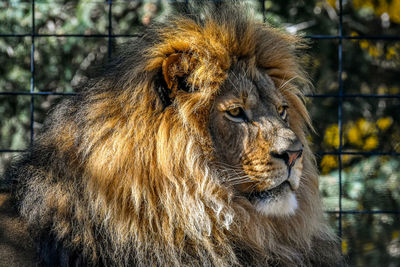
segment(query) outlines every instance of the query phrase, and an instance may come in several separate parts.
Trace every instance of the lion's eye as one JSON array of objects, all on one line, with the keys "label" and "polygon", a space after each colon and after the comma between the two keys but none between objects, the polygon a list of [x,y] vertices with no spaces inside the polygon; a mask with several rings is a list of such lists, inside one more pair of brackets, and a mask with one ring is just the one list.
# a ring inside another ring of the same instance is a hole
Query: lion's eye
[{"label": "lion's eye", "polygon": [[241,108],[237,107],[232,109],[227,111],[229,115],[230,115],[234,117],[235,117],[239,116],[241,112]]},{"label": "lion's eye", "polygon": [[287,121],[287,110],[288,106],[280,106],[277,111],[278,111],[279,115],[282,119],[282,120]]},{"label": "lion's eye", "polygon": [[240,107],[236,107],[228,110],[226,110],[226,114],[229,119],[236,122],[240,122],[247,121],[248,119],[246,114],[242,108]]}]

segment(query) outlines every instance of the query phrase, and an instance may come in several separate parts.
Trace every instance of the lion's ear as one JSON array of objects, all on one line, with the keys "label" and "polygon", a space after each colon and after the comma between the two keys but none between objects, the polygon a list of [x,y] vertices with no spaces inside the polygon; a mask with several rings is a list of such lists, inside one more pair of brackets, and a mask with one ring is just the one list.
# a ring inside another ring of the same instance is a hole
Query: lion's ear
[{"label": "lion's ear", "polygon": [[178,52],[171,54],[164,59],[162,65],[162,76],[164,84],[164,88],[160,88],[158,92],[162,101],[163,101],[164,105],[169,105],[177,95],[178,90],[182,90],[188,92],[190,91],[190,89],[187,82],[187,78],[196,65],[196,60],[194,56],[190,54],[182,52]]}]

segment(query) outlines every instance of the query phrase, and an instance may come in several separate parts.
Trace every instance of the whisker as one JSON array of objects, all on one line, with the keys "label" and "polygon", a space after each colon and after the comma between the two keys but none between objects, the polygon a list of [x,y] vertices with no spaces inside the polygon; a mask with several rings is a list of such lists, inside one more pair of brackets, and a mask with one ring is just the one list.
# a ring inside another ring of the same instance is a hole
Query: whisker
[{"label": "whisker", "polygon": [[214,166],[218,167],[218,172],[220,175],[222,185],[223,184],[234,186],[251,182],[250,186],[247,190],[251,189],[252,190],[258,184],[256,183],[261,181],[261,178],[256,176],[250,175],[244,172],[243,168],[241,166],[228,164],[224,162],[213,162]]},{"label": "whisker", "polygon": [[231,168],[241,168],[241,166],[239,165],[232,165],[227,163],[221,162],[213,162],[213,164],[219,166],[223,166]]},{"label": "whisker", "polygon": [[295,76],[286,81],[282,84],[281,83],[280,87],[277,89],[280,90],[285,87],[287,87],[285,86],[293,80],[299,78],[299,76]]}]

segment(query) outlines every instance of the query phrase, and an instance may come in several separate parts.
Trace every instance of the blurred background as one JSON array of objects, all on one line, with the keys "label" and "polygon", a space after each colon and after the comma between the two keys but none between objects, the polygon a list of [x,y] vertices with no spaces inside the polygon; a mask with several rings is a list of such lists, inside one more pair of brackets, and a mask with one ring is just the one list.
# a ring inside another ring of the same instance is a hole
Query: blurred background
[{"label": "blurred background", "polygon": [[[347,258],[350,266],[400,266],[400,49],[400,0],[248,0],[249,5],[254,9],[256,18],[308,39],[310,48],[304,51],[303,63],[315,87],[314,93],[306,98],[316,131],[309,138],[313,145],[321,175],[320,188],[328,218],[333,230],[342,237],[342,251]],[[85,81],[91,66],[98,64],[112,56],[119,44],[137,36],[152,21],[162,21],[168,13],[187,2],[167,0],[81,0],[77,1],[47,0],[26,1],[20,0],[0,1],[0,174],[4,170],[12,157],[25,150],[34,139],[34,134],[41,126],[50,107],[62,98],[73,94],[76,86]],[[7,190],[5,184],[0,182],[0,190]]]}]

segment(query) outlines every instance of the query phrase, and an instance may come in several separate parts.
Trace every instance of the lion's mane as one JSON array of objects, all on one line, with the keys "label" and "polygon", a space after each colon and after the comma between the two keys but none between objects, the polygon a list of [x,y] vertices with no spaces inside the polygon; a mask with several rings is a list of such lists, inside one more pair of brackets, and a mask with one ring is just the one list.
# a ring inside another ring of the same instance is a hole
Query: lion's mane
[{"label": "lion's mane", "polygon": [[[78,94],[65,100],[54,109],[29,152],[11,171],[11,177],[18,182],[16,194],[20,210],[39,242],[43,263],[51,263],[51,254],[59,255],[59,261],[71,261],[71,255],[75,255],[75,261],[84,265],[127,266],[187,266],[282,265],[305,266],[314,264],[331,265],[340,259],[335,239],[325,223],[318,193],[318,185],[314,159],[307,145],[304,151],[304,169],[297,195],[299,207],[294,215],[270,218],[257,213],[246,200],[235,196],[219,179],[221,172],[213,163],[213,146],[208,127],[208,115],[214,98],[234,61],[243,58],[250,68],[264,69],[295,107],[296,123],[291,126],[305,145],[305,133],[309,119],[301,98],[308,81],[297,62],[296,49],[301,43],[297,38],[252,20],[241,7],[224,7],[221,11],[199,15],[176,16],[147,30],[144,36],[126,45],[119,57],[109,64],[107,70],[87,83]],[[182,73],[189,74],[187,78],[191,86],[166,92],[166,81],[182,85],[179,79]],[[163,71],[163,66],[174,53],[183,53],[179,63]]]}]

